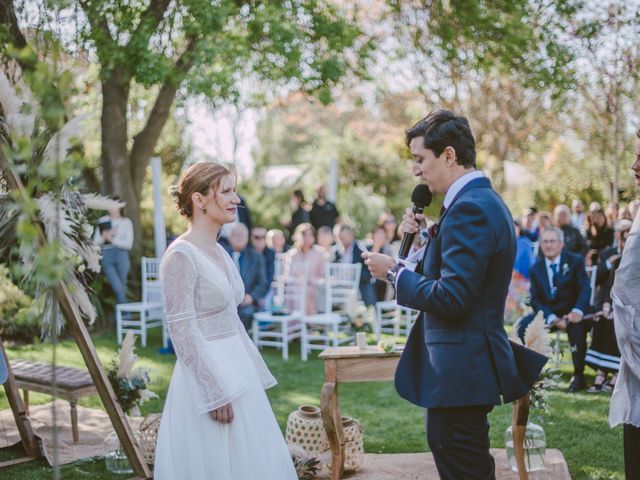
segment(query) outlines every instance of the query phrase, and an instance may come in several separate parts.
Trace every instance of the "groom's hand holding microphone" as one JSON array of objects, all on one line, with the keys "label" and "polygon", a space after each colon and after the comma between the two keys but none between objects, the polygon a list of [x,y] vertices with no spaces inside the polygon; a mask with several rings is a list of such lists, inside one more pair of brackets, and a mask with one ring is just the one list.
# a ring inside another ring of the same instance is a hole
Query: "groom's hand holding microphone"
[{"label": "groom's hand holding microphone", "polygon": [[[408,255],[415,236],[419,232],[421,228],[426,228],[426,219],[423,213],[423,209],[431,203],[431,193],[426,185],[418,185],[414,190],[412,196],[412,200],[414,204],[413,208],[407,208],[402,218],[402,222],[400,227],[403,237],[398,256],[403,261]],[[388,272],[394,267],[399,267],[393,259],[386,255],[370,252],[364,252],[362,256],[373,277],[381,279],[389,279]]]}]

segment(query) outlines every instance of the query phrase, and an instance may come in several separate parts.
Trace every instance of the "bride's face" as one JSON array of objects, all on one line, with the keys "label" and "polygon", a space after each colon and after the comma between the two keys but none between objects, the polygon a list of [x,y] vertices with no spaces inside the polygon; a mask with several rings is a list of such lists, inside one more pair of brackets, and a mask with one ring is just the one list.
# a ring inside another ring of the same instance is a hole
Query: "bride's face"
[{"label": "bride's face", "polygon": [[229,175],[221,180],[217,190],[211,189],[207,195],[203,199],[204,206],[206,207],[206,215],[216,223],[223,224],[234,222],[236,218],[236,213],[240,199],[237,194],[235,188],[235,181],[233,177]]}]

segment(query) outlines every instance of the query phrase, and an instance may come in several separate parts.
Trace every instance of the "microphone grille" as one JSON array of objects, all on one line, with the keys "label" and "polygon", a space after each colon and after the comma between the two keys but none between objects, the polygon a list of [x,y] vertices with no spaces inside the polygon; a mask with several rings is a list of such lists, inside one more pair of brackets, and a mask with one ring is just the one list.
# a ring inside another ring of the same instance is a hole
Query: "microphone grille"
[{"label": "microphone grille", "polygon": [[432,194],[427,185],[420,184],[415,187],[413,191],[411,199],[413,204],[421,208],[429,206],[432,200]]}]

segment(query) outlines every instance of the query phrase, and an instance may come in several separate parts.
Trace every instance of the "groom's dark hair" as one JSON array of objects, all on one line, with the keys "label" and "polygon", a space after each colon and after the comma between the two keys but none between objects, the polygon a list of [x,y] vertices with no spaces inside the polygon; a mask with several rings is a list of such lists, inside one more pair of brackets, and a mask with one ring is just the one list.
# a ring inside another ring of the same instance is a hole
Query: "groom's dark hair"
[{"label": "groom's dark hair", "polygon": [[476,168],[476,160],[475,141],[466,116],[457,116],[449,110],[439,110],[431,113],[411,127],[406,130],[406,141],[407,147],[415,137],[423,137],[424,143],[424,148],[432,150],[438,158],[448,145],[456,151],[457,163],[468,168]]}]

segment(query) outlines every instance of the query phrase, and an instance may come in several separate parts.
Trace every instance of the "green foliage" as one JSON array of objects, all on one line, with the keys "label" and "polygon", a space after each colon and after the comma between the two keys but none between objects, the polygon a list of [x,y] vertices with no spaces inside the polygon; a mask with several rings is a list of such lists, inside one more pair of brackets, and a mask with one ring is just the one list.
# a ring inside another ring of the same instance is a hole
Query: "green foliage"
[{"label": "green foliage", "polygon": [[118,373],[119,363],[115,358],[109,365],[107,369],[107,377],[113,388],[118,402],[126,414],[130,413],[132,409],[138,405],[142,398],[141,392],[146,389],[150,381],[146,371],[143,375],[131,377],[118,378],[117,373]]},{"label": "green foliage", "polygon": [[21,342],[31,342],[39,336],[40,329],[37,315],[34,315],[34,306],[32,300],[17,286],[11,281],[8,268],[4,265],[0,263],[0,337],[5,340],[9,340]]}]

